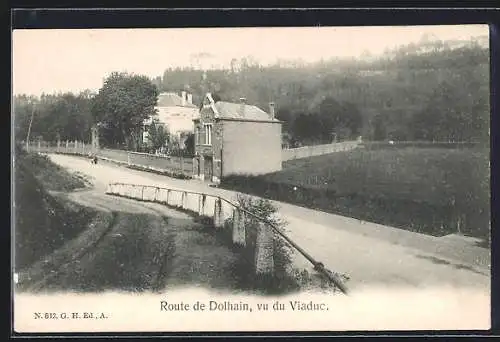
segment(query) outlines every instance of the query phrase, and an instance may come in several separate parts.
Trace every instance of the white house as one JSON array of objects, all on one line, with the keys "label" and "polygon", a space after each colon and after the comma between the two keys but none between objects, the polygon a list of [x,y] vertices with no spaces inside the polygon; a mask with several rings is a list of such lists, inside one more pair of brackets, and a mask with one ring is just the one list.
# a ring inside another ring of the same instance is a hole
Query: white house
[{"label": "white house", "polygon": [[[184,135],[183,133],[193,133],[193,119],[199,116],[199,111],[196,105],[192,104],[192,94],[185,91],[183,91],[179,94],[172,92],[164,92],[159,94],[156,109],[158,114],[157,118],[160,124],[162,124],[166,126],[170,134],[180,139]],[[144,122],[144,130],[143,141],[147,141],[147,127],[151,124],[151,119]]]},{"label": "white house", "polygon": [[183,132],[193,132],[193,119],[197,117],[199,112],[197,106],[192,103],[192,94],[182,91],[180,95],[171,92],[167,92],[159,94],[156,108],[158,113],[158,120],[162,123],[167,125],[171,134],[179,136]]}]

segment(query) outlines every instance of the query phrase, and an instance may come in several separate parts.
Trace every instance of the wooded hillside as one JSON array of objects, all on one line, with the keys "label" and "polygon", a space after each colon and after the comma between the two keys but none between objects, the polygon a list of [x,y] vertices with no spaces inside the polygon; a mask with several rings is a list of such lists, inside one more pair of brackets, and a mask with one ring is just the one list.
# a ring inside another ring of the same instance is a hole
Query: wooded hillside
[{"label": "wooded hillside", "polygon": [[[290,144],[310,144],[331,141],[333,132],[340,138],[350,138],[360,135],[366,140],[396,139],[401,140],[488,141],[490,83],[489,48],[475,41],[457,42],[423,41],[418,44],[412,44],[393,50],[387,50],[380,58],[366,55],[364,59],[336,59],[310,64],[283,61],[270,66],[262,66],[251,59],[233,60],[230,69],[202,71],[193,68],[167,69],[164,74],[152,79],[159,91],[179,91],[188,88],[193,94],[193,102],[198,103],[205,92],[210,91],[218,98],[228,101],[237,101],[241,97],[246,97],[248,102],[267,110],[270,100],[276,103],[277,115],[284,123],[284,130],[290,138]],[[32,136],[41,136],[45,139],[54,139],[58,132],[63,139],[90,136],[90,104],[92,96],[86,92],[77,96],[70,94],[47,96],[29,101],[28,96],[17,96],[15,100],[16,130],[20,139],[25,138],[33,101],[42,105],[37,107],[38,119],[33,122]]]}]

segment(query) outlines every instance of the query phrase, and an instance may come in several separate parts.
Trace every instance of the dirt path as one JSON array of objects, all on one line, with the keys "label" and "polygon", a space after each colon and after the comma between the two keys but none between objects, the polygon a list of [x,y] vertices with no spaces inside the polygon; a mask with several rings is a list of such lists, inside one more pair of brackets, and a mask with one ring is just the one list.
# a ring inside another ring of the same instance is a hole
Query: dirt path
[{"label": "dirt path", "polygon": [[138,202],[106,195],[101,191],[95,189],[88,191],[80,191],[68,194],[60,194],[82,205],[98,209],[107,217],[102,224],[95,225],[53,253],[44,260],[34,265],[24,276],[23,289],[30,291],[52,292],[56,291],[97,292],[106,290],[139,292],[144,291],[163,291],[168,288],[185,285],[206,287],[223,291],[238,292],[237,280],[232,275],[232,269],[238,256],[227,247],[222,245],[202,224],[193,221],[193,218],[183,213],[155,204]]},{"label": "dirt path", "polygon": [[[356,222],[355,220],[282,203],[278,204],[284,217],[289,223],[287,227],[288,234],[302,247],[332,270],[348,274],[351,278],[348,284],[351,289],[373,285],[423,287],[433,286],[474,287],[486,293],[490,293],[489,250],[478,248],[472,249],[450,240],[429,239],[421,234],[409,233],[389,227],[371,227],[369,223]],[[217,194],[234,198],[235,192],[219,189],[214,189],[195,181],[186,181],[128,169],[101,161],[98,165],[91,165],[86,159],[60,155],[51,155],[52,159],[57,163],[72,170],[76,170],[91,177],[97,186],[103,189],[110,182],[119,182],[171,187]],[[310,269],[310,265],[301,256],[297,256],[295,262],[298,267]]]}]

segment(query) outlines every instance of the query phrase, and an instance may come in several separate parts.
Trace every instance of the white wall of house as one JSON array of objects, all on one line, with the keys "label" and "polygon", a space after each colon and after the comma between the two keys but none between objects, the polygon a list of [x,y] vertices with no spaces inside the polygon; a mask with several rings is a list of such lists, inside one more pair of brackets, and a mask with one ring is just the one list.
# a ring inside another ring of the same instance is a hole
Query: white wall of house
[{"label": "white wall of house", "polygon": [[182,132],[192,132],[194,128],[193,119],[198,116],[198,109],[194,108],[186,107],[177,106],[173,107],[157,107],[158,115],[158,120],[162,123],[166,124],[171,134],[179,135]]},{"label": "white wall of house", "polygon": [[226,176],[232,174],[250,174],[255,175],[268,173],[278,171],[282,169],[281,143],[281,123],[274,123],[243,121],[228,121],[224,120],[222,129],[223,143],[222,160],[223,164],[222,169],[222,176]]}]

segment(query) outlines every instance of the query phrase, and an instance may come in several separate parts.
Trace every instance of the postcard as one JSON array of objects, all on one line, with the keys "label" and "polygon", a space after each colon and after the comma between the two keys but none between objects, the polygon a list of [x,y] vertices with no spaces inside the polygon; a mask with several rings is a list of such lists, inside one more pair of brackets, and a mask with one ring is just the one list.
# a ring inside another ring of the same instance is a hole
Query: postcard
[{"label": "postcard", "polygon": [[12,242],[13,252],[12,274],[14,330],[19,333],[180,332],[235,332],[465,330],[490,330],[490,168],[489,164],[490,74],[489,31],[487,25],[443,25],[437,26],[290,27],[123,29],[17,29],[13,31],[13,166],[14,178]]}]

